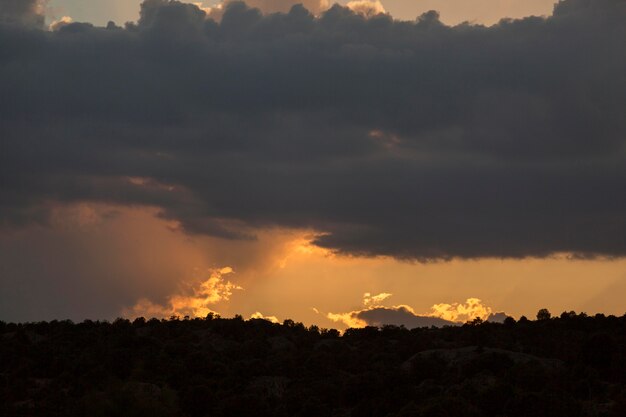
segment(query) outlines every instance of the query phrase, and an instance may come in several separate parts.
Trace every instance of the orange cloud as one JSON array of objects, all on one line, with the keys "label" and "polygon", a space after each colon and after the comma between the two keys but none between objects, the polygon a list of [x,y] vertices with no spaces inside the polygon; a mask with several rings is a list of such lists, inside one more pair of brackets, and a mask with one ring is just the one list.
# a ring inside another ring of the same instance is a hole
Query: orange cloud
[{"label": "orange cloud", "polygon": [[486,321],[493,312],[491,308],[483,304],[481,300],[477,298],[468,298],[465,303],[455,303],[451,304],[443,303],[436,304],[431,307],[432,312],[429,315],[433,317],[438,317],[450,321],[463,323],[474,319],[479,318]]},{"label": "orange cloud", "polygon": [[385,293],[385,292],[375,295],[371,295],[371,293],[367,292],[365,294],[364,292],[363,302],[364,306],[377,306],[383,301],[388,298],[392,296],[392,294],[390,293]]},{"label": "orange cloud", "polygon": [[139,300],[133,307],[124,311],[124,315],[132,317],[145,316],[151,317],[184,316],[203,317],[210,313],[216,313],[211,307],[220,302],[229,300],[234,290],[241,290],[244,288],[224,279],[225,275],[234,273],[233,269],[229,266],[218,269],[211,269],[209,278],[203,281],[196,287],[191,289],[191,294],[187,295],[183,295],[179,294],[170,296],[166,304],[161,305],[144,298]]},{"label": "orange cloud", "polygon": [[334,322],[342,323],[349,328],[361,328],[367,326],[367,322],[358,318],[358,314],[361,311],[351,311],[353,312],[341,313],[327,313],[326,317]]}]

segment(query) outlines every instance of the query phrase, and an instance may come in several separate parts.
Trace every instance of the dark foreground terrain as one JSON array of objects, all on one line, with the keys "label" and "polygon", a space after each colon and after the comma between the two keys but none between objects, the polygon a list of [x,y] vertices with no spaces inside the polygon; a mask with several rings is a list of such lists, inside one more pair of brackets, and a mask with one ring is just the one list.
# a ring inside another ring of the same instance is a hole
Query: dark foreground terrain
[{"label": "dark foreground terrain", "polygon": [[204,319],[136,320],[132,322],[120,319],[112,323],[87,321],[77,324],[67,321],[14,324],[0,323],[0,415],[5,416],[321,416],[551,416],[626,416],[626,317],[563,313],[560,318],[545,318],[536,321],[507,319],[504,324],[473,322],[459,327],[408,330],[396,327],[350,329],[341,337],[337,331],[307,327],[289,320],[280,325],[261,320],[224,319],[211,316]]}]

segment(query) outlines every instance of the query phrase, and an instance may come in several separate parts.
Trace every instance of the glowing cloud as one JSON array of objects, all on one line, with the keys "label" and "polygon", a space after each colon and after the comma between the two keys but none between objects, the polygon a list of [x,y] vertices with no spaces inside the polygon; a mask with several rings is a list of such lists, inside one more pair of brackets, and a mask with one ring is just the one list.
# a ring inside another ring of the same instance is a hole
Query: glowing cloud
[{"label": "glowing cloud", "polygon": [[[334,313],[330,312],[326,314],[326,317],[332,321],[338,323],[342,323],[348,327],[353,328],[361,328],[367,326],[368,322],[360,318],[359,316],[362,312],[382,307],[379,304],[386,299],[392,296],[392,294],[383,292],[375,295],[373,295],[369,292],[364,293],[362,302],[364,309],[343,313]],[[312,308],[316,313],[320,313],[317,308]]]},{"label": "glowing cloud", "polygon": [[431,317],[436,317],[455,322],[466,322],[473,319],[478,318],[486,321],[493,313],[491,308],[483,304],[481,300],[477,298],[468,298],[465,303],[455,303],[451,304],[443,303],[436,304],[431,307],[432,310]]},{"label": "glowing cloud", "polygon": [[61,18],[52,22],[49,26],[49,30],[54,31],[58,30],[62,27],[67,25],[73,22],[73,19],[69,16],[62,16]]},{"label": "glowing cloud", "polygon": [[392,296],[392,294],[390,293],[385,293],[385,292],[375,295],[371,295],[371,293],[367,292],[365,292],[363,298],[363,305],[367,307],[372,306],[377,306],[383,301],[388,298]]},{"label": "glowing cloud", "polygon": [[234,290],[241,290],[244,288],[224,279],[223,276],[234,273],[233,269],[229,266],[218,269],[209,270],[210,274],[209,278],[202,282],[196,287],[191,289],[191,295],[171,295],[165,305],[160,305],[147,299],[141,299],[131,308],[124,311],[124,315],[132,317],[145,316],[151,317],[152,316],[164,317],[173,316],[189,316],[200,317],[216,312],[210,308],[220,302],[229,300],[232,295]]},{"label": "glowing cloud", "polygon": [[349,2],[345,5],[354,12],[361,15],[365,17],[372,17],[377,15],[386,13],[386,11],[382,4],[379,0],[372,1],[368,0],[354,0]]},{"label": "glowing cloud", "polygon": [[359,311],[354,311],[346,313],[329,313],[325,316],[334,322],[341,323],[345,325],[350,328],[361,328],[367,326],[367,322],[358,318]]}]

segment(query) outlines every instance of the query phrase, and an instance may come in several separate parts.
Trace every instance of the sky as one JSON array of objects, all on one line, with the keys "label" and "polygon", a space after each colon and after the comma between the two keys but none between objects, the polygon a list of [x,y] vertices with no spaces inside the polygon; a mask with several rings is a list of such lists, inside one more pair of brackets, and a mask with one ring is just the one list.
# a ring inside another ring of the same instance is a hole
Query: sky
[{"label": "sky", "polygon": [[626,95],[626,3],[622,0],[532,0],[421,0],[353,1],[334,6],[324,0],[305,0],[303,7],[290,0],[215,3],[113,0],[71,1],[0,0],[0,321],[110,319],[117,317],[236,315],[280,321],[288,318],[325,327],[401,324],[410,327],[533,315],[539,310],[626,314]]},{"label": "sky", "polygon": [[[386,0],[381,3],[383,10],[397,19],[406,20],[413,20],[421,14],[430,10],[438,10],[441,20],[447,24],[458,24],[465,21],[489,25],[496,23],[503,18],[521,18],[529,16],[546,16],[551,15],[555,0]],[[136,21],[139,16],[139,10],[142,0],[48,0],[46,7],[47,22],[58,20],[64,16],[71,16],[75,21],[90,22],[96,25],[105,26],[110,20],[120,24],[130,21]],[[273,10],[287,11],[297,1],[283,0],[252,0],[256,3],[249,3],[267,10]],[[209,7],[219,5],[219,0],[186,0],[187,3],[199,4],[203,7]],[[346,5],[350,0],[341,0],[336,3]],[[329,5],[335,2],[323,2],[319,2]],[[310,1],[309,6],[316,0]]]}]

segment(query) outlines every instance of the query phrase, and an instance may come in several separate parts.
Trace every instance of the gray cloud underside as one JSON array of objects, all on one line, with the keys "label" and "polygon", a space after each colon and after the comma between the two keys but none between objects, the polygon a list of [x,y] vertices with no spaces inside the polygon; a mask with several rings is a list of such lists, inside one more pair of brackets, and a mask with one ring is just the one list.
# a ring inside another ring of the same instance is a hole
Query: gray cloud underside
[{"label": "gray cloud underside", "polygon": [[[417,327],[431,327],[458,326],[464,323],[442,319],[441,317],[423,316],[416,314],[411,309],[404,306],[398,306],[396,307],[377,307],[353,312],[352,317],[363,321],[369,326],[375,326],[379,327],[387,325],[403,326],[409,329],[413,329]],[[501,312],[491,314],[487,317],[486,321],[494,323],[503,323],[507,317],[506,313]]]},{"label": "gray cloud underside", "polygon": [[423,327],[429,327],[433,326],[438,327],[460,325],[457,323],[436,317],[423,316],[417,315],[403,307],[394,308],[378,307],[372,309],[362,310],[354,316],[368,324],[366,325],[380,327],[386,325],[391,325],[404,326],[409,329]]},{"label": "gray cloud underside", "polygon": [[[287,14],[263,15],[238,3],[231,5],[218,25],[195,6],[163,1],[145,1],[138,24],[100,28],[77,22],[52,33],[31,27],[23,16],[12,18],[8,0],[0,0],[0,221],[7,228],[46,220],[49,204],[83,201],[160,206],[164,217],[178,220],[187,232],[246,240],[257,226],[304,227],[321,231],[316,244],[347,254],[418,259],[545,256],[562,251],[582,256],[622,256],[626,254],[626,0],[566,0],[556,5],[553,17],[505,21],[491,27],[441,24],[433,11],[412,22],[400,22],[383,15],[367,20],[337,6],[317,18],[298,5]],[[128,182],[128,176],[150,179],[143,186]]]},{"label": "gray cloud underside", "polygon": [[[378,307],[359,311],[353,313],[353,317],[363,321],[369,326],[375,326],[380,327],[386,325],[391,325],[404,326],[409,329],[423,327],[429,327],[433,326],[438,327],[462,325],[462,323],[447,320],[437,317],[416,314],[409,309],[403,306],[393,307],[394,308],[384,307]],[[506,319],[507,315],[502,312],[490,314],[486,320],[487,322],[502,323]]]}]

